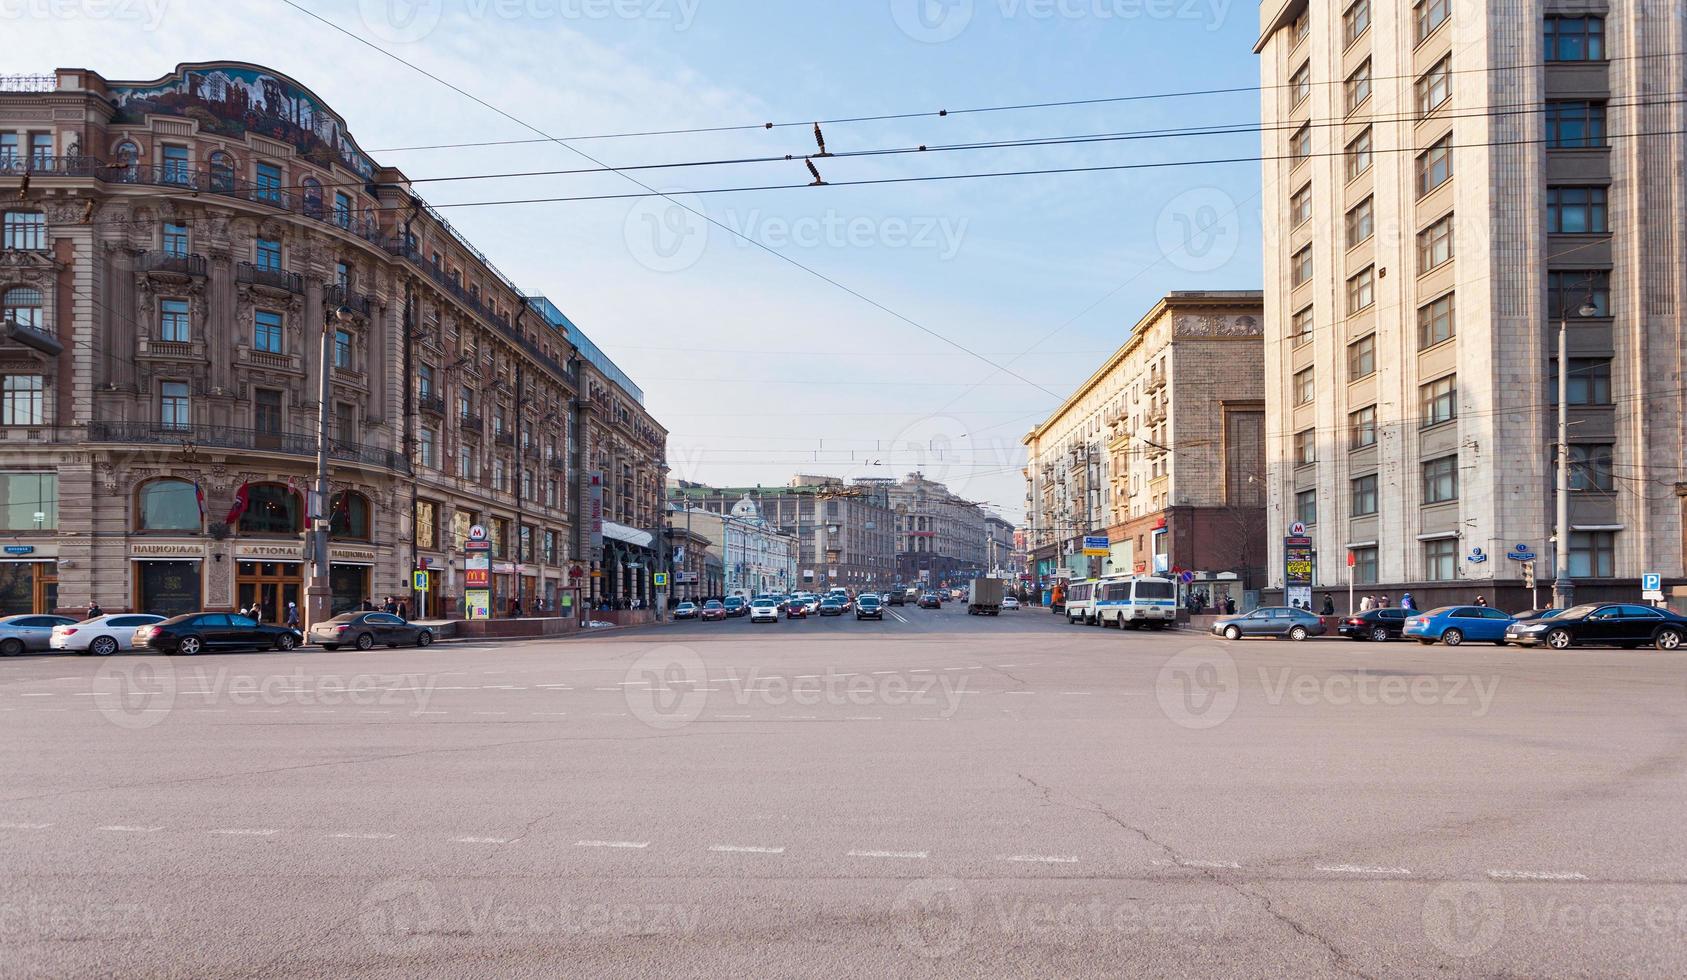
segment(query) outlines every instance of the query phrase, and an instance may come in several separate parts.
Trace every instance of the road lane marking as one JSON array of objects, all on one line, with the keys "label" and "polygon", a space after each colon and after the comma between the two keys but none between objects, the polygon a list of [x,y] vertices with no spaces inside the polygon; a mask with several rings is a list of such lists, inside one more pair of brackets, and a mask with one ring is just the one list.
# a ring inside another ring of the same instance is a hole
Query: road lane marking
[{"label": "road lane marking", "polygon": [[25,697],[45,697],[56,696],[56,693],[52,692],[32,692],[28,693],[23,693],[18,696]]},{"label": "road lane marking", "polygon": [[337,833],[330,835],[334,838],[339,839],[364,840],[385,840],[394,839],[397,835],[388,833]]},{"label": "road lane marking", "polygon": [[1233,870],[1240,869],[1241,865],[1235,862],[1188,859],[1179,859],[1178,864],[1184,867],[1200,869],[1221,870]]},{"label": "road lane marking", "polygon": [[725,714],[715,716],[715,717],[722,720],[746,720],[751,718],[752,716],[748,714],[733,714],[729,715]]},{"label": "road lane marking", "polygon": [[278,829],[246,828],[224,828],[222,829],[213,829],[211,833],[220,835],[237,836],[271,836],[278,833]]},{"label": "road lane marking", "polygon": [[855,721],[870,721],[883,720],[882,716],[849,716],[844,720]]},{"label": "road lane marking", "polygon": [[1079,859],[1075,856],[1012,855],[1000,858],[999,860],[1010,862],[1031,863],[1067,864],[1077,863]]},{"label": "road lane marking", "polygon": [[51,827],[52,823],[0,823],[0,829],[32,830],[45,829]]},{"label": "road lane marking", "polygon": [[574,846],[581,847],[632,849],[641,849],[649,847],[649,842],[590,840],[575,841]]},{"label": "road lane marking", "polygon": [[1546,872],[1511,870],[1488,870],[1488,877],[1500,880],[1559,881],[1583,881],[1588,880],[1586,875],[1578,872]]},{"label": "road lane marking", "polygon": [[155,832],[161,830],[162,826],[155,826],[107,825],[94,828],[98,831],[113,832],[148,833]]},{"label": "road lane marking", "polygon": [[1346,864],[1315,866],[1315,870],[1322,872],[1348,874],[1381,875],[1412,875],[1411,869],[1401,867],[1366,866]]},{"label": "road lane marking", "polygon": [[713,852],[768,854],[774,855],[783,854],[785,849],[781,847],[742,846],[732,845],[713,845],[708,849]]},{"label": "road lane marking", "polygon": [[850,850],[847,856],[854,857],[899,859],[928,859],[928,853],[924,851],[910,852],[867,850]]},{"label": "road lane marking", "polygon": [[478,844],[493,844],[500,845],[510,843],[511,839],[502,838],[465,836],[461,837],[452,838],[452,842]]}]

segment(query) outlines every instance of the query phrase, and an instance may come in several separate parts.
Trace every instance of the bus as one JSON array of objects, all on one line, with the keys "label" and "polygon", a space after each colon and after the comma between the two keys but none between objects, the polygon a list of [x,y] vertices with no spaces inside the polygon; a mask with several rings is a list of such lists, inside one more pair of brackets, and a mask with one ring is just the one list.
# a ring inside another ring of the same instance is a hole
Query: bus
[{"label": "bus", "polygon": [[1077,580],[1073,579],[1067,583],[1063,610],[1069,624],[1079,624],[1094,625],[1096,621],[1094,603],[1096,591],[1107,579],[1093,579]]},{"label": "bus", "polygon": [[1131,576],[1124,578],[1104,579],[1097,583],[1092,606],[1091,621],[1102,626],[1110,625],[1120,628],[1140,629],[1146,626],[1155,630],[1162,630],[1176,622],[1178,587],[1171,579],[1149,576]]}]

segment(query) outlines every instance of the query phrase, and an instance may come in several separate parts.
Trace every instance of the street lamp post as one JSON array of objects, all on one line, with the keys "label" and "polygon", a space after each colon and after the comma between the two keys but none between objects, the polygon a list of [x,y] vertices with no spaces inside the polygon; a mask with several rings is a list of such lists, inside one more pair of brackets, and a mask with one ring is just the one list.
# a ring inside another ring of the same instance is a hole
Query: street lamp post
[{"label": "street lamp post", "polygon": [[[1569,574],[1570,550],[1569,504],[1570,496],[1570,459],[1568,439],[1568,388],[1569,368],[1568,345],[1568,307],[1561,309],[1558,345],[1556,509],[1556,522],[1554,566],[1555,576],[1552,589],[1554,607],[1562,609],[1574,605],[1574,584]],[[1577,311],[1579,318],[1596,316],[1600,311],[1593,301],[1592,283],[1590,279],[1587,297]]]},{"label": "street lamp post", "polygon": [[325,309],[319,351],[319,416],[318,420],[315,499],[312,516],[312,575],[307,591],[307,627],[331,618],[331,588],[329,576],[329,461],[331,384],[333,329],[334,322],[348,322],[354,315],[349,307],[343,305],[332,311]]}]

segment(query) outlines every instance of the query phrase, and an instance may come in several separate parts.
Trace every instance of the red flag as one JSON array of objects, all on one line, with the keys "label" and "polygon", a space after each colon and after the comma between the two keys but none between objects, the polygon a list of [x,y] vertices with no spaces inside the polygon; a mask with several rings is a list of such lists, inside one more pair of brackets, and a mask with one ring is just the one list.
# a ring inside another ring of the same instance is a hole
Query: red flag
[{"label": "red flag", "polygon": [[205,498],[202,485],[195,479],[194,486],[196,501],[201,521],[203,521],[205,513]]},{"label": "red flag", "polygon": [[249,504],[248,484],[243,482],[236,492],[234,502],[227,515],[225,522],[230,525],[236,525],[248,508]]}]

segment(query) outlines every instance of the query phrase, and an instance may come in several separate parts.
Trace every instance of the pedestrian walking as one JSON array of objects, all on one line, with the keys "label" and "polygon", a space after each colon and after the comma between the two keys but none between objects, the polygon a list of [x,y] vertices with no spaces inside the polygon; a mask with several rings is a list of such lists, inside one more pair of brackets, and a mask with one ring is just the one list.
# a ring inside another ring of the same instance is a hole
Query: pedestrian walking
[{"label": "pedestrian walking", "polygon": [[1379,599],[1379,603],[1377,608],[1391,608],[1390,598],[1386,594],[1382,594]]},{"label": "pedestrian walking", "polygon": [[1410,593],[1403,593],[1401,600],[1401,608],[1410,611],[1416,611],[1415,601]]},{"label": "pedestrian walking", "polygon": [[1359,612],[1367,612],[1371,610],[1375,604],[1372,596],[1367,594],[1360,599]]},{"label": "pedestrian walking", "polygon": [[383,607],[383,611],[388,614],[396,614],[398,608],[397,603],[395,598],[389,595]]},{"label": "pedestrian walking", "polygon": [[294,629],[298,629],[300,624],[300,618],[297,606],[295,602],[289,602],[285,618],[285,625],[289,628]]},{"label": "pedestrian walking", "polygon": [[96,601],[89,604],[86,618],[90,619],[98,617],[103,615],[103,610]]},{"label": "pedestrian walking", "polygon": [[1236,614],[1236,605],[1234,597],[1230,596],[1227,596],[1224,603],[1227,616]]},{"label": "pedestrian walking", "polygon": [[1321,611],[1321,616],[1333,616],[1335,613],[1335,607],[1333,598],[1331,594],[1326,593],[1323,600],[1323,605]]}]

